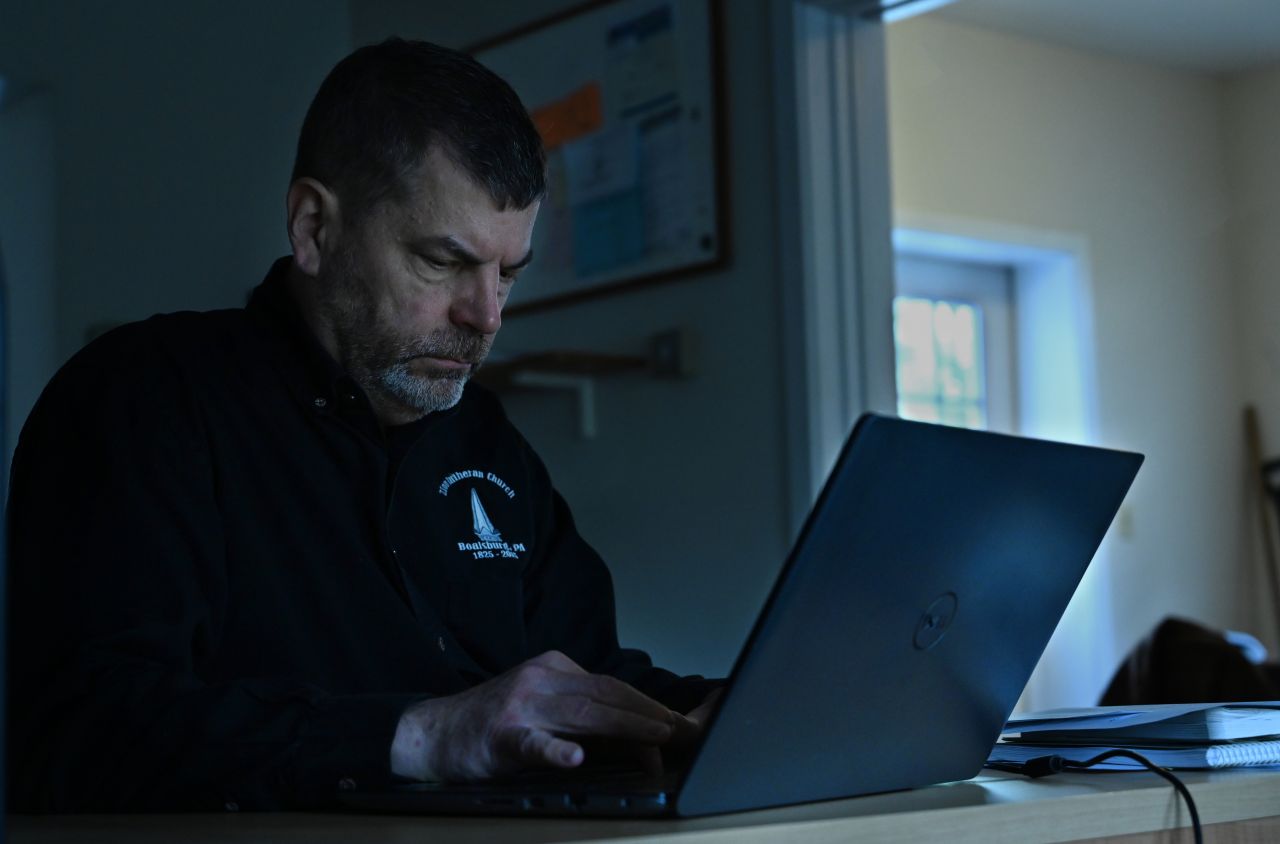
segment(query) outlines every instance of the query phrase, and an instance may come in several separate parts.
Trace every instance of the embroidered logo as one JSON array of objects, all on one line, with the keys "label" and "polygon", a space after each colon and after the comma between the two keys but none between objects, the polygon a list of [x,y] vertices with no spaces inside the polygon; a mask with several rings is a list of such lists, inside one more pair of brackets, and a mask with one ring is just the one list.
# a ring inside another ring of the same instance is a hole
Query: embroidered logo
[{"label": "embroidered logo", "polygon": [[510,499],[514,499],[516,495],[515,490],[494,473],[471,469],[455,472],[445,477],[438,488],[438,492],[443,496],[447,496],[451,487],[456,483],[462,480],[471,479],[485,480],[495,485]]},{"label": "embroidered logo", "polygon": [[[471,531],[476,540],[457,541],[457,551],[471,554],[474,559],[489,559],[500,558],[519,559],[521,554],[527,551],[523,543],[505,541],[501,532],[491,518],[482,501],[480,484],[463,484],[463,488],[469,488],[469,510]],[[487,481],[509,499],[513,499],[517,496],[514,489],[494,473],[477,470],[463,470],[445,476],[438,489],[441,495],[447,497],[452,487],[461,481],[468,480]]]},{"label": "embroidered logo", "polygon": [[501,536],[492,523],[482,505],[477,491],[473,488],[471,492],[471,503],[473,522],[473,529],[477,537],[481,542],[492,543],[498,543],[502,542]]}]

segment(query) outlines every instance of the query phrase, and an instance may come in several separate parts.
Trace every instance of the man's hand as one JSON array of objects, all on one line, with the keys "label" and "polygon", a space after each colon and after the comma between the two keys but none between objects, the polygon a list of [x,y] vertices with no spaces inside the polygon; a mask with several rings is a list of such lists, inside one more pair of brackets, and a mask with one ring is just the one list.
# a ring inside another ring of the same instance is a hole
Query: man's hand
[{"label": "man's hand", "polygon": [[686,717],[696,726],[698,732],[701,732],[707,721],[717,708],[725,687],[721,686],[710,692],[697,707],[688,713]]},{"label": "man's hand", "polygon": [[568,737],[609,739],[654,748],[673,740],[686,741],[698,735],[698,725],[613,677],[590,674],[560,652],[550,651],[519,665],[505,673],[457,695],[427,700],[408,708],[400,719],[390,755],[394,774],[421,780],[474,781],[539,767],[572,768],[582,763],[585,755],[582,745]]}]

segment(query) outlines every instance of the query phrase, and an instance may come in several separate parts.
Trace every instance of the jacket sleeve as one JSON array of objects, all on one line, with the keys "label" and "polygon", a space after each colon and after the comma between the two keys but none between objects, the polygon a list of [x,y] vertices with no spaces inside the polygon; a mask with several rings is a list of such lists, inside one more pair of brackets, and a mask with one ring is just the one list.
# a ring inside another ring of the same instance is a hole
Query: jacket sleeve
[{"label": "jacket sleeve", "polygon": [[615,599],[611,575],[601,557],[579,534],[566,501],[553,489],[546,468],[527,443],[523,444],[538,491],[540,548],[526,575],[526,629],[531,652],[535,654],[554,649],[563,652],[589,671],[618,677],[675,710],[686,713],[698,705],[714,689],[724,683],[720,680],[710,680],[698,675],[682,677],[653,665],[645,652],[621,647],[617,639]]},{"label": "jacket sleeve", "polygon": [[74,359],[49,385],[23,431],[14,462],[9,506],[11,641],[9,776],[11,808],[18,811],[217,810],[320,807],[332,801],[342,781],[372,786],[391,779],[389,750],[400,713],[415,697],[336,695],[283,678],[254,678],[216,686],[201,681],[201,665],[217,647],[228,594],[221,526],[214,490],[218,482],[189,386],[146,329],[131,327],[108,334]]}]

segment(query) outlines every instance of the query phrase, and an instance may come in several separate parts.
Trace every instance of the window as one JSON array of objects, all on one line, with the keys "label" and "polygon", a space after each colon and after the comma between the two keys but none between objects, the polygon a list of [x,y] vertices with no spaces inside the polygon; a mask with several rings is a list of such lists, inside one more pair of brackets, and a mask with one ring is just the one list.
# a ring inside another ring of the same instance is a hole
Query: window
[{"label": "window", "polygon": [[893,305],[895,368],[899,415],[904,418],[979,429],[1013,431],[1012,281],[1009,268],[941,258],[899,254],[896,261],[897,291]]},{"label": "window", "polygon": [[898,412],[904,418],[982,429],[987,427],[984,361],[982,353],[982,316],[980,310],[970,303],[905,296],[896,296],[893,304]]}]

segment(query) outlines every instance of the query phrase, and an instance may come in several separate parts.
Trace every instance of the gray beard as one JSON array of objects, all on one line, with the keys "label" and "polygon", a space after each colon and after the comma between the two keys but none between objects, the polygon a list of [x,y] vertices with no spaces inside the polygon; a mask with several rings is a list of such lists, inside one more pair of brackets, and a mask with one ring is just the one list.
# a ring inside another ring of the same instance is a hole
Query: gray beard
[{"label": "gray beard", "polygon": [[[467,381],[480,364],[476,364],[467,372],[455,375],[427,376],[414,374],[410,369],[408,359],[403,359],[370,373],[374,389],[400,404],[425,414],[450,409],[460,401]],[[367,392],[371,385],[362,384]]]},{"label": "gray beard", "polygon": [[[408,339],[388,334],[379,323],[375,305],[364,281],[357,272],[354,255],[345,250],[336,257],[334,270],[325,284],[324,308],[331,319],[340,355],[339,362],[376,404],[382,399],[424,415],[452,408],[460,401],[467,381],[479,367],[489,349],[490,341],[482,335],[455,330],[438,330],[424,338]],[[471,361],[470,369],[462,373],[435,375],[415,374],[410,367],[410,361],[422,355]]]}]

